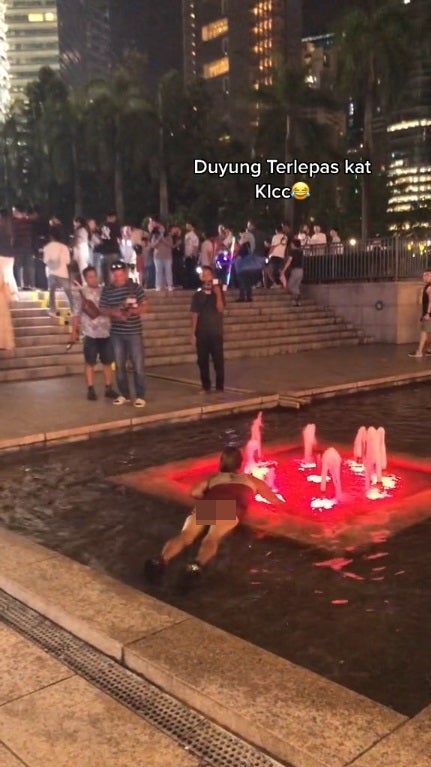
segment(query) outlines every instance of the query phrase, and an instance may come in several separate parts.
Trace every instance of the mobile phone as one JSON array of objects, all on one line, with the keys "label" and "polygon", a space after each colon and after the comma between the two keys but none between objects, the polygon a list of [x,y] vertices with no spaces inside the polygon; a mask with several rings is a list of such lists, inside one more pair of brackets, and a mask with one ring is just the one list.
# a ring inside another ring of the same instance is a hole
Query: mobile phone
[{"label": "mobile phone", "polygon": [[218,286],[219,284],[219,280],[217,279],[213,279],[212,283],[214,287],[215,286]]}]

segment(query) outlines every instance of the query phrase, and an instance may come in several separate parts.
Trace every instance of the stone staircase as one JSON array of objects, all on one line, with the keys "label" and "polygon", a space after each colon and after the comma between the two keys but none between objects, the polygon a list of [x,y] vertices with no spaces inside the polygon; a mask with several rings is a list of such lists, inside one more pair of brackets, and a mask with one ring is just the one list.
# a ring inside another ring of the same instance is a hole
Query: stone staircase
[{"label": "stone staircase", "polygon": [[[228,295],[225,316],[225,355],[227,359],[250,357],[263,357],[309,350],[367,343],[373,340],[326,308],[319,307],[312,300],[303,300],[301,307],[295,307],[290,299],[281,290],[256,290],[253,304],[235,304],[236,292]],[[65,300],[61,297],[57,304],[59,316],[57,320],[48,317],[46,293],[20,293],[20,301],[12,310],[17,346],[13,352],[0,351],[0,382],[40,379],[81,373],[83,365],[81,344],[77,344],[67,351],[67,345],[70,340],[70,319]],[[160,294],[150,291],[148,295],[151,311],[144,319],[147,367],[193,362],[196,358],[190,342],[190,293],[182,290],[171,294]]]}]

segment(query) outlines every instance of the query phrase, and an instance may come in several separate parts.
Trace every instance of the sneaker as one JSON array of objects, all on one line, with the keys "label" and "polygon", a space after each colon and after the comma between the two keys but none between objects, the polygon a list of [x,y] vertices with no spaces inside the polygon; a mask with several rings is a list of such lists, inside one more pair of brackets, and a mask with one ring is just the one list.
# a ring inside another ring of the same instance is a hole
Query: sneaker
[{"label": "sneaker", "polygon": [[134,402],[134,406],[137,408],[143,408],[146,406],[146,402],[145,400],[141,398],[137,398]]},{"label": "sneaker", "polygon": [[56,312],[51,312],[50,310],[49,315],[49,317],[54,319],[58,319],[58,316]]},{"label": "sneaker", "polygon": [[163,560],[160,557],[146,560],[144,567],[144,574],[148,581],[154,582],[160,579],[164,574],[166,566]]},{"label": "sneaker", "polygon": [[413,352],[415,353],[409,353],[408,356],[412,358],[421,358],[423,357],[423,353],[417,352]]},{"label": "sneaker", "polygon": [[110,399],[117,400],[119,396],[118,392],[115,391],[112,386],[106,386],[105,389],[105,397]]},{"label": "sneaker", "polygon": [[200,585],[202,576],[202,570],[200,566],[196,563],[192,563],[187,565],[180,575],[179,583],[178,585],[182,593],[186,593],[195,586]]},{"label": "sneaker", "polygon": [[93,386],[89,386],[88,389],[87,395],[87,399],[90,401],[96,401],[97,399],[97,395],[95,391]]},{"label": "sneaker", "polygon": [[130,399],[127,398],[121,395],[114,400],[113,401],[113,405],[120,406],[130,403]]}]

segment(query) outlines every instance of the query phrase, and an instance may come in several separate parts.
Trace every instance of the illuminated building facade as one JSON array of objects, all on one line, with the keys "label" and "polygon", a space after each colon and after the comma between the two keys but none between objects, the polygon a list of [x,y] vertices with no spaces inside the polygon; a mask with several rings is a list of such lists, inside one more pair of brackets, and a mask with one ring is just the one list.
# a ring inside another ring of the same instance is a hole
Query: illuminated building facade
[{"label": "illuminated building facade", "polygon": [[37,78],[38,73],[41,67],[48,66],[55,70],[59,70],[60,65],[57,11],[57,6],[55,0],[8,0],[0,3],[0,20],[4,18],[6,45],[7,67],[8,76],[1,100],[10,103],[21,94],[27,83]]},{"label": "illuminated building facade", "polygon": [[[400,107],[387,126],[387,134],[389,153],[388,175],[389,193],[388,212],[390,216],[392,230],[431,230],[431,56],[416,55],[414,67]],[[427,0],[413,0],[410,5],[413,12],[425,21]]]},{"label": "illuminated building facade", "polygon": [[274,56],[297,66],[301,64],[301,0],[183,0],[184,60],[184,70],[186,79],[194,77],[205,77],[224,115],[230,117],[232,123],[242,121],[243,130],[247,122],[244,118],[249,91],[272,82],[272,68]]},{"label": "illuminated building facade", "polygon": [[110,0],[57,0],[59,20],[59,35],[61,70],[64,80],[73,87],[84,85],[94,79],[106,76],[111,66],[111,33]]},{"label": "illuminated building facade", "polygon": [[0,3],[0,121],[3,120],[6,114],[9,102],[9,76],[8,69],[7,48],[6,33],[5,10],[4,3]]}]

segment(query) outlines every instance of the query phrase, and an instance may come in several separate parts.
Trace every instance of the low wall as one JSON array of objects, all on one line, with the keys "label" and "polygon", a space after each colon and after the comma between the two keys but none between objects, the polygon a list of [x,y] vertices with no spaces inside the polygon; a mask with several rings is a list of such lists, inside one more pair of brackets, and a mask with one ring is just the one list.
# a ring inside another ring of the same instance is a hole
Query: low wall
[{"label": "low wall", "polygon": [[416,281],[405,281],[403,282],[360,282],[307,285],[307,294],[318,304],[329,308],[348,322],[363,330],[377,342],[404,344],[416,342],[418,338],[421,307],[422,284]]}]

